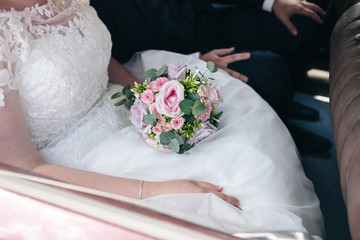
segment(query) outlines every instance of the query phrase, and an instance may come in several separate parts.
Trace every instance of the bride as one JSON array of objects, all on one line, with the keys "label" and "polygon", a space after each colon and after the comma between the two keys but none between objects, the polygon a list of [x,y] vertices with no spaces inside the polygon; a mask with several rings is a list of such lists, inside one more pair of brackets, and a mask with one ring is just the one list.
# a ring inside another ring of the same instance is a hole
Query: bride
[{"label": "bride", "polygon": [[159,211],[203,225],[231,233],[246,231],[302,231],[322,237],[322,216],[312,184],[305,176],[292,138],[281,121],[274,112],[250,87],[221,71],[212,75],[221,86],[225,101],[218,108],[224,113],[221,119],[220,127],[214,138],[200,144],[184,155],[159,152],[149,147],[131,124],[126,111],[113,106],[112,94],[121,90],[123,85],[134,82],[132,75],[141,80],[145,69],[157,68],[166,63],[186,64],[191,69],[198,68],[204,72],[204,63],[195,57],[160,51],[149,51],[135,56],[125,69],[111,57],[111,40],[108,32],[87,0],[5,0],[0,3],[0,162],[12,165],[64,181],[148,201]]}]

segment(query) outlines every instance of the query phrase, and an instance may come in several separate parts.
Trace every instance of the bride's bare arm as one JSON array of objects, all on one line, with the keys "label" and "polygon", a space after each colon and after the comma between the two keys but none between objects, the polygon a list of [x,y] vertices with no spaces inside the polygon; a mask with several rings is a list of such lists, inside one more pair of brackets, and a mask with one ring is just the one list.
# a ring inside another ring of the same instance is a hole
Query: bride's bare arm
[{"label": "bride's bare arm", "polygon": [[[74,169],[70,168],[46,163],[41,157],[39,153],[34,146],[28,133],[18,96],[17,91],[11,91],[5,95],[5,106],[0,108],[0,162],[28,170],[63,181],[78,185],[135,198],[138,198],[141,184],[141,180],[128,179],[110,176],[97,173]],[[174,180],[176,181],[154,182],[144,182],[143,187],[142,198],[150,197],[162,194],[173,193],[201,193],[210,192],[217,195],[226,201],[236,206],[238,205],[238,200],[234,198],[221,193],[222,189],[211,184],[203,182],[187,180]]]},{"label": "bride's bare arm", "polygon": [[109,80],[110,82],[120,84],[124,86],[128,84],[132,87],[134,87],[134,82],[140,83],[118,62],[115,58],[111,57],[108,69],[109,76]]}]

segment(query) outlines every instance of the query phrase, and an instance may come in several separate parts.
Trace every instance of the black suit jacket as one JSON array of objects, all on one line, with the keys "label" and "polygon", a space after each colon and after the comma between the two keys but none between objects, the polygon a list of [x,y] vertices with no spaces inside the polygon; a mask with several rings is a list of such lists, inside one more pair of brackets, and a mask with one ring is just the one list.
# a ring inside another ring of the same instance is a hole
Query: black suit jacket
[{"label": "black suit jacket", "polygon": [[[112,54],[119,62],[124,63],[136,52],[151,49],[159,49],[185,53],[190,53],[194,51],[200,51],[194,45],[199,36],[206,35],[212,32],[216,33],[221,32],[225,28],[224,23],[218,20],[216,11],[212,6],[212,0],[123,0],[119,1],[107,0],[91,0],[91,4],[97,11],[99,16],[111,33],[113,45]],[[219,2],[224,2],[240,4],[259,7],[261,8],[263,0],[225,0]]]}]

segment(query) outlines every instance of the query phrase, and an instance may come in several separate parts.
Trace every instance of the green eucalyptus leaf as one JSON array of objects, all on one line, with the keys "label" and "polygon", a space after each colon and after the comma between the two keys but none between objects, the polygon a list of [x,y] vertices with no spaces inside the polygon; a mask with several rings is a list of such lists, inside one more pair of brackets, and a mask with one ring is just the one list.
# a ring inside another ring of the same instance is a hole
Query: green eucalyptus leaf
[{"label": "green eucalyptus leaf", "polygon": [[127,93],[125,92],[130,90],[130,85],[125,85],[122,90],[122,94],[126,95],[125,94]]},{"label": "green eucalyptus leaf", "polygon": [[153,69],[149,69],[145,74],[145,78],[152,78],[156,77],[157,71],[155,68],[151,68]]},{"label": "green eucalyptus leaf", "polygon": [[192,113],[194,115],[200,115],[206,113],[207,109],[205,105],[206,104],[203,104],[200,100],[196,100],[198,101],[195,101],[193,106]]},{"label": "green eucalyptus leaf", "polygon": [[180,151],[177,153],[182,154],[191,149],[193,146],[189,144],[184,144],[180,146]]},{"label": "green eucalyptus leaf", "polygon": [[128,99],[132,99],[134,97],[134,93],[132,91],[128,90],[125,92],[126,99],[127,98]]},{"label": "green eucalyptus leaf", "polygon": [[144,116],[143,121],[143,122],[147,124],[151,124],[156,122],[156,114],[154,113],[150,114],[148,114]]},{"label": "green eucalyptus leaf", "polygon": [[221,115],[222,117],[223,111],[222,111],[218,113],[214,116],[216,119],[220,119]]},{"label": "green eucalyptus leaf", "polygon": [[127,100],[128,99],[122,99],[122,100],[114,104],[116,106],[120,106],[124,104]]},{"label": "green eucalyptus leaf", "polygon": [[193,101],[201,100],[200,99],[200,97],[198,93],[190,93],[192,94],[188,94],[187,99],[189,99]]},{"label": "green eucalyptus leaf", "polygon": [[114,93],[111,97],[111,99],[115,99],[121,97],[123,95],[122,92],[118,92]]},{"label": "green eucalyptus leaf", "polygon": [[183,112],[187,115],[191,114],[192,112],[192,108],[194,103],[195,102],[189,99],[186,99],[182,100],[179,104],[179,106],[182,111]]},{"label": "green eucalyptus leaf", "polygon": [[195,119],[194,117],[195,116],[191,114],[189,115],[184,115],[182,116],[187,122],[191,124],[192,123],[193,123]]},{"label": "green eucalyptus leaf", "polygon": [[166,65],[163,65],[156,73],[156,77],[159,77],[165,73],[166,69]]},{"label": "green eucalyptus leaf", "polygon": [[172,131],[168,132],[164,132],[160,134],[160,143],[165,146],[169,145],[172,139],[175,137],[174,132],[170,132]]},{"label": "green eucalyptus leaf", "polygon": [[125,104],[124,105],[127,110],[130,110],[135,101],[136,100],[131,99],[130,100],[126,100]]},{"label": "green eucalyptus leaf", "polygon": [[214,127],[218,128],[219,126],[219,122],[215,121],[212,121],[211,123]]},{"label": "green eucalyptus leaf", "polygon": [[206,65],[206,66],[210,72],[214,73],[219,69],[215,66],[214,62],[210,61],[208,61]]},{"label": "green eucalyptus leaf", "polygon": [[180,145],[177,139],[172,139],[169,145],[171,149],[175,152],[179,152],[180,150]]},{"label": "green eucalyptus leaf", "polygon": [[177,139],[177,140],[180,145],[185,143],[184,142],[184,141],[178,133],[174,132],[175,139]]}]

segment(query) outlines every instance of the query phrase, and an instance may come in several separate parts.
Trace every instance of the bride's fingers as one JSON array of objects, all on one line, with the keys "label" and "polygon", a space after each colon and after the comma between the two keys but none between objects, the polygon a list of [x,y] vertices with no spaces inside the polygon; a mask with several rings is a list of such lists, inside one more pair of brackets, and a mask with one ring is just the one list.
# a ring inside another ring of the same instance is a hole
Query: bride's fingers
[{"label": "bride's fingers", "polygon": [[229,203],[234,206],[239,208],[240,203],[238,199],[235,198],[222,193],[216,192],[214,192],[214,194],[221,198],[223,200]]},{"label": "bride's fingers", "polygon": [[208,189],[206,190],[221,192],[223,188],[224,187],[216,185],[206,182],[197,182],[198,185],[202,187]]}]

